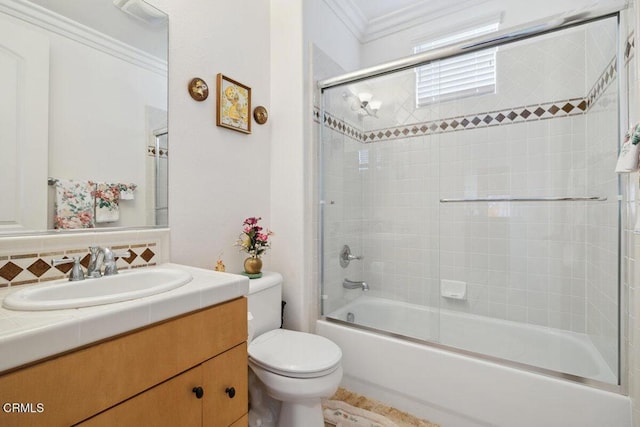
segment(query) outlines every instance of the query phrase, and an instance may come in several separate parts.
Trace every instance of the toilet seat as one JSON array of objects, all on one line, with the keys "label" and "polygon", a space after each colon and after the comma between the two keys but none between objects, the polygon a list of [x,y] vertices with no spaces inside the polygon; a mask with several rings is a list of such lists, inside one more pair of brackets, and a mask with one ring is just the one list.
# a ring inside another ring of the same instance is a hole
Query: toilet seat
[{"label": "toilet seat", "polygon": [[340,348],[333,342],[321,336],[302,332],[280,329],[275,329],[260,335],[251,342],[248,348],[248,354],[251,362],[264,369],[279,375],[296,378],[313,378],[327,375],[336,370],[340,364],[342,354]]}]

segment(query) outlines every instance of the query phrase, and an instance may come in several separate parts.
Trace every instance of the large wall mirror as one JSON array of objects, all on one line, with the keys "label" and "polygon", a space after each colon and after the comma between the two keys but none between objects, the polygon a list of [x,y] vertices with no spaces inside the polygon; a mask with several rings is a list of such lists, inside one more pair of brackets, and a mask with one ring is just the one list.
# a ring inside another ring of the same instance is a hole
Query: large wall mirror
[{"label": "large wall mirror", "polygon": [[167,69],[168,23],[167,16],[141,0],[0,0],[0,156],[0,235],[84,228],[92,229],[167,226],[167,173],[168,151],[167,116]]}]

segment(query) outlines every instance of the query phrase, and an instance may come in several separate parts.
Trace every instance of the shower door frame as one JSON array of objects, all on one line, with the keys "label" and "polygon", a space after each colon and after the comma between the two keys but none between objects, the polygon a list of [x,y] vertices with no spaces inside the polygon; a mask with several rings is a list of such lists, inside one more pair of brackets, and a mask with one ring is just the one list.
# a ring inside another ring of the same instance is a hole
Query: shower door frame
[{"label": "shower door frame", "polygon": [[[323,95],[325,90],[409,69],[435,61],[449,58],[492,47],[497,47],[600,20],[616,17],[617,39],[617,51],[616,55],[618,102],[618,136],[623,135],[627,128],[628,114],[627,74],[624,59],[621,30],[621,13],[626,7],[626,3],[590,11],[581,11],[575,15],[565,14],[534,22],[496,33],[406,57],[375,66],[318,81],[317,88],[320,92],[320,108],[318,142],[318,213],[319,225],[318,229],[319,295],[318,307],[321,318],[352,327],[429,346],[496,363],[575,382],[599,389],[628,396],[628,363],[626,338],[628,334],[628,288],[622,285],[622,262],[630,244],[623,235],[622,212],[625,192],[619,175],[618,178],[618,210],[618,275],[617,279],[618,291],[618,384],[612,384],[521,363],[445,345],[435,342],[416,339],[360,325],[326,317],[324,309],[324,207],[325,201],[323,176],[324,166],[323,147],[325,108]],[[626,247],[623,252],[623,242]]]}]

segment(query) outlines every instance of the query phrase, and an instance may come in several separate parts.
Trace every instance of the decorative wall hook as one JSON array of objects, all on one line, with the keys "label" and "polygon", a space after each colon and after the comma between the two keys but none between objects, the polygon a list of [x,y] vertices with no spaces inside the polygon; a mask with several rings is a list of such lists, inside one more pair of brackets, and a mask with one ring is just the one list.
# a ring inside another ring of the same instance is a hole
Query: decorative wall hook
[{"label": "decorative wall hook", "polygon": [[253,116],[256,122],[261,125],[267,122],[268,118],[268,113],[267,109],[263,106],[259,106],[255,108],[253,112]]},{"label": "decorative wall hook", "polygon": [[192,79],[189,83],[188,87],[189,93],[192,98],[197,101],[203,101],[208,98],[209,91],[208,86],[204,80],[196,77]]}]

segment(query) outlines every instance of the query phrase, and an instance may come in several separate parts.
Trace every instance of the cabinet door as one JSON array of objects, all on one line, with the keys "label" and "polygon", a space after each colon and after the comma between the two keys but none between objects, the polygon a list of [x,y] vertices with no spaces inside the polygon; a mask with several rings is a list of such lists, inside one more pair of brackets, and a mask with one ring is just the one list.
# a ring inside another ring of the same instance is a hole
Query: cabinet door
[{"label": "cabinet door", "polygon": [[228,427],[238,421],[238,426],[244,425],[240,418],[248,412],[248,372],[247,349],[246,342],[235,347],[204,363],[203,364],[203,387],[205,391],[203,402],[203,425],[214,427]]},{"label": "cabinet door", "polygon": [[196,396],[193,388],[201,386],[202,370],[200,365],[184,373],[130,399],[79,424],[81,427],[146,426],[188,427],[202,425],[202,399]]}]

